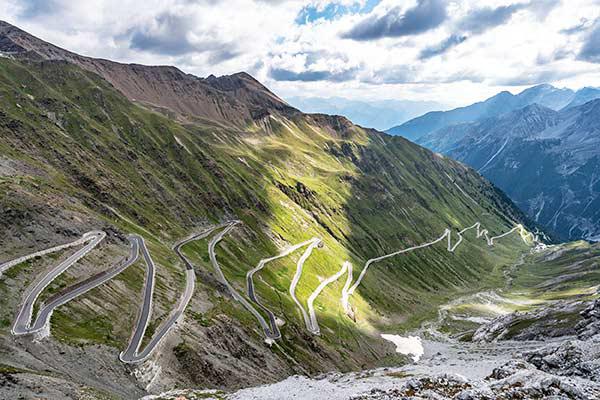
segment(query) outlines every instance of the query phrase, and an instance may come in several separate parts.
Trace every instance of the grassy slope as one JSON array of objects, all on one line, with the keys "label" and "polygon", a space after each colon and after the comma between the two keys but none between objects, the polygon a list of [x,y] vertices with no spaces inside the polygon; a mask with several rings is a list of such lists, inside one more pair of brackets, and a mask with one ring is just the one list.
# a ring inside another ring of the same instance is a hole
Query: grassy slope
[{"label": "grassy slope", "polygon": [[484,297],[467,297],[462,301],[449,307],[440,329],[449,333],[460,335],[466,332],[471,332],[480,325],[460,318],[456,319],[451,316],[463,317],[467,316],[492,318],[515,312],[521,312],[511,321],[508,332],[503,339],[509,339],[515,335],[521,334],[530,327],[534,327],[541,332],[551,332],[562,326],[572,329],[582,319],[580,312],[588,306],[587,301],[598,298],[598,282],[600,278],[600,271],[597,267],[600,254],[600,245],[579,241],[552,246],[542,251],[525,254],[523,258],[505,271],[507,279],[505,287],[498,291],[496,296]]},{"label": "grassy slope", "polygon": [[[241,289],[246,271],[264,257],[277,253],[279,247],[317,236],[322,238],[326,246],[312,253],[299,286],[299,298],[306,299],[322,277],[335,273],[345,259],[353,262],[356,277],[365,259],[437,238],[445,227],[462,228],[479,220],[494,234],[510,229],[510,219],[520,217],[506,205],[505,199],[471,170],[403,140],[317,116],[272,116],[256,122],[242,132],[214,124],[181,124],[129,102],[99,77],[62,62],[28,64],[0,59],[1,133],[0,154],[44,171],[45,177],[24,175],[1,179],[7,193],[18,191],[36,195],[65,193],[87,212],[123,233],[134,231],[144,235],[159,267],[154,327],[177,299],[177,288],[183,288],[182,266],[169,246],[201,224],[237,217],[244,222],[217,250],[228,277]],[[342,354],[340,359],[332,361],[340,367],[351,367],[378,357],[364,347],[372,340],[365,336],[375,328],[399,330],[413,326],[432,313],[433,306],[458,293],[500,284],[502,267],[511,263],[524,247],[518,238],[510,236],[493,249],[471,238],[453,256],[444,250],[444,244],[374,266],[351,301],[358,311],[357,324],[342,315],[339,303],[341,281],[326,289],[317,302],[323,334],[318,341]],[[305,343],[300,316],[286,294],[298,254],[270,265],[259,277],[258,293],[287,320],[282,347],[298,359],[317,366],[320,361]],[[65,306],[52,326],[59,337],[78,332],[86,342],[105,341],[92,333],[99,326],[81,300]],[[233,303],[216,299],[214,315],[220,311],[235,315],[259,341],[260,336],[250,315]],[[144,274],[141,265],[118,277],[122,284],[138,290]],[[205,271],[211,271],[200,243],[189,248]],[[86,297],[101,308],[102,298],[113,295],[114,290],[99,289]],[[116,316],[119,325],[126,326],[118,339],[110,338],[109,344],[125,342],[127,322]],[[448,175],[481,204],[477,206],[454,186]],[[70,319],[91,321],[78,330]],[[2,205],[14,202],[13,196],[2,195]],[[129,300],[128,314],[138,311]],[[215,290],[204,282],[199,290]]]},{"label": "grassy slope", "polygon": [[525,259],[525,263],[514,272],[513,290],[529,297],[541,300],[555,300],[579,298],[587,298],[591,295],[596,295],[597,290],[600,279],[600,271],[597,267],[600,254],[600,244],[596,243],[592,244],[582,241],[561,244],[541,253],[530,255]]}]

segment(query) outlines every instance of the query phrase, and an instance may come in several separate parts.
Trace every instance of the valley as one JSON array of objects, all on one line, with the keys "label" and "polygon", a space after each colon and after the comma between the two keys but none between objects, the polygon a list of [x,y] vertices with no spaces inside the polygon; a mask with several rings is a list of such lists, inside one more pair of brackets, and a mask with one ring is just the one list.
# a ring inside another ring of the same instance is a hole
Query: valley
[{"label": "valley", "polygon": [[[597,395],[595,354],[597,281],[595,263],[599,247],[586,242],[554,243],[546,218],[539,218],[481,176],[502,161],[513,141],[495,142],[477,155],[484,161],[477,169],[400,137],[360,126],[341,116],[304,113],[292,107],[246,72],[201,78],[172,67],[121,63],[79,55],[46,42],[0,20],[0,292],[0,398],[166,399],[189,398],[303,398],[384,399],[407,395],[455,396],[473,388],[472,399],[491,394],[500,399],[509,389],[518,395],[563,395],[583,400]],[[584,120],[587,101],[564,112],[542,110],[544,117],[524,117],[524,127],[539,122],[549,129]],[[555,105],[567,101],[546,87],[538,96],[516,96],[515,104],[543,98]],[[546,358],[562,351],[571,363],[568,372]],[[576,97],[582,101],[593,95],[587,92]]]},{"label": "valley", "polygon": [[[241,390],[235,393],[202,391],[173,391],[146,399],[171,399],[178,395],[197,396],[216,399],[278,399],[283,397],[312,398],[324,395],[333,399],[390,399],[406,396],[483,399],[497,396],[501,398],[548,398],[552,396],[577,399],[592,399],[600,395],[600,386],[596,383],[600,365],[598,361],[597,333],[600,326],[598,317],[597,268],[588,269],[598,256],[598,246],[580,242],[567,245],[557,245],[534,249],[505,271],[506,283],[503,288],[466,295],[440,307],[438,317],[410,334],[420,338],[424,352],[416,362],[402,367],[377,369],[352,373],[329,373],[311,379],[300,376],[294,376],[275,384]],[[568,279],[557,279],[565,268],[587,270],[594,276],[572,276]],[[503,334],[495,337],[480,335],[491,328]],[[470,339],[465,337],[465,332],[476,335]],[[530,323],[523,323],[523,318],[531,317]]]}]

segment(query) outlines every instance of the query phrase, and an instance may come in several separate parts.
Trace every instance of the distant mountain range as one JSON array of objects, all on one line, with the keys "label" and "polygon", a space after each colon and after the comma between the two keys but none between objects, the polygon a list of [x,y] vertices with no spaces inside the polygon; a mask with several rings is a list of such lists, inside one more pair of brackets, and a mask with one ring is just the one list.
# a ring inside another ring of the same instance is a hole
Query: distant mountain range
[{"label": "distant mountain range", "polygon": [[380,130],[384,130],[402,123],[410,119],[429,111],[445,108],[443,104],[437,102],[427,101],[393,100],[385,100],[369,102],[353,100],[339,97],[324,98],[314,97],[291,97],[286,99],[291,105],[307,113],[323,113],[343,116],[362,126]]},{"label": "distant mountain range", "polygon": [[583,104],[588,101],[600,97],[600,89],[588,87],[575,91],[564,88],[557,88],[548,84],[542,84],[527,89],[516,95],[503,91],[484,101],[475,103],[471,105],[447,111],[432,111],[387,130],[391,135],[400,135],[410,140],[417,141],[422,137],[439,129],[458,124],[472,122],[486,118],[498,116],[511,111],[519,109],[532,104],[537,104],[554,110],[558,110]]},{"label": "distant mountain range", "polygon": [[[512,200],[535,221],[552,230],[562,239],[574,239],[583,238],[596,241],[600,239],[600,98],[580,104],[591,97],[599,97],[597,89],[585,88],[570,97],[569,104],[558,111],[535,103],[501,115],[482,119],[475,122],[458,124],[439,129],[420,137],[417,142],[437,151],[469,164],[507,193]],[[555,107],[565,100],[555,102]]]}]

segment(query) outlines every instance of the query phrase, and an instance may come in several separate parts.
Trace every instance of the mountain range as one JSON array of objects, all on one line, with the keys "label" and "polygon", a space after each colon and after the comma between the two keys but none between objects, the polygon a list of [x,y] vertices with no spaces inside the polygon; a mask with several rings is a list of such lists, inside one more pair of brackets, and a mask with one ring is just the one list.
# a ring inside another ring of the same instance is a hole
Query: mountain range
[{"label": "mountain range", "polygon": [[[0,278],[0,363],[1,395],[60,398],[133,398],[177,387],[231,389],[275,381],[293,374],[314,375],[331,370],[355,370],[410,361],[379,334],[408,330],[437,315],[437,307],[455,296],[502,285],[504,267],[514,264],[529,246],[518,233],[491,244],[471,233],[458,240],[456,231],[482,226],[492,235],[515,231],[521,223],[533,230],[534,224],[498,189],[470,167],[398,137],[358,126],[345,117],[303,113],[286,103],[247,73],[199,78],[173,67],[125,64],[78,55],[37,38],[5,22],[0,23],[0,266],[10,266]],[[51,271],[71,265],[45,282],[30,309],[36,310],[111,274],[115,277],[56,308],[42,337],[16,334],[13,323],[27,295]],[[368,260],[426,243],[428,247],[374,263],[352,296],[350,313],[341,299],[344,279],[321,286],[350,262],[355,280]],[[137,336],[144,347],[168,328],[152,355],[137,364],[123,364],[123,350]],[[248,306],[253,294],[261,299],[257,314],[267,320],[265,308],[273,311],[282,336],[268,340]],[[321,332],[309,331],[303,321],[303,307],[312,304],[315,289],[323,290],[314,304]],[[62,245],[92,238],[103,241],[81,257]],[[285,250],[310,240],[311,246],[305,253],[271,259]],[[258,266],[254,294],[247,290],[247,274]],[[143,256],[128,266],[126,259],[138,244]],[[450,234],[461,246],[449,252],[445,240]],[[227,226],[211,239],[199,233]],[[132,330],[141,323],[141,337]]]},{"label": "mountain range", "polygon": [[577,91],[565,88],[557,88],[548,84],[541,84],[527,89],[515,95],[507,91],[501,92],[481,102],[447,111],[432,111],[387,130],[387,134],[400,135],[410,140],[418,142],[422,137],[437,130],[458,124],[472,122],[483,119],[498,116],[511,111],[519,109],[532,104],[536,104],[556,110],[564,109],[581,104],[596,98],[600,98],[600,89],[591,87],[583,88]]},{"label": "mountain range", "polygon": [[381,100],[363,101],[355,100],[339,97],[323,98],[317,97],[290,97],[286,99],[290,104],[304,112],[311,113],[321,113],[344,116],[360,126],[382,130],[398,125],[408,120],[423,114],[431,110],[439,109],[445,107],[441,104],[436,102],[430,101],[392,100]]},{"label": "mountain range", "polygon": [[453,125],[431,132],[419,138],[417,142],[429,148],[462,161],[473,167],[507,193],[511,199],[535,221],[553,231],[563,240],[585,239],[597,241],[600,237],[600,206],[598,178],[600,174],[600,99],[588,101],[590,94],[597,95],[598,90],[580,90],[567,106],[558,111],[535,103],[501,115],[482,119],[478,121]]}]

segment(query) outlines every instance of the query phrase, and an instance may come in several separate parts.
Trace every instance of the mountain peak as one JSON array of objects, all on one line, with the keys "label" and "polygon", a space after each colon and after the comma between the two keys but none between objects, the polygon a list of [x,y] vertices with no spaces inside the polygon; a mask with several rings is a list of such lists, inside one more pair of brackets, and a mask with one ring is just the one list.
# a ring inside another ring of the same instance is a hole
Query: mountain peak
[{"label": "mountain peak", "polygon": [[556,111],[551,109],[551,108],[541,105],[537,103],[533,103],[527,105],[521,109],[514,111],[514,113],[531,113],[536,112],[555,113]]},{"label": "mountain peak", "polygon": [[552,85],[548,83],[543,83],[531,87],[524,90],[523,92],[541,90],[551,90],[558,89]]},{"label": "mountain peak", "polygon": [[211,75],[204,79],[185,73],[173,66],[150,66],[138,64],[124,64],[107,60],[79,55],[46,42],[4,21],[0,21],[0,52],[14,54],[35,60],[59,60],[68,62],[99,75],[109,82],[126,97],[137,102],[168,109],[177,113],[218,121],[239,126],[245,126],[259,116],[272,112],[293,113],[298,112],[277,96],[246,72],[218,77]]}]

